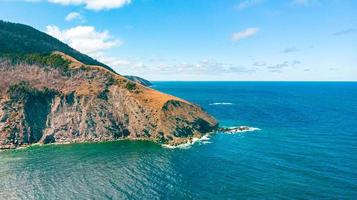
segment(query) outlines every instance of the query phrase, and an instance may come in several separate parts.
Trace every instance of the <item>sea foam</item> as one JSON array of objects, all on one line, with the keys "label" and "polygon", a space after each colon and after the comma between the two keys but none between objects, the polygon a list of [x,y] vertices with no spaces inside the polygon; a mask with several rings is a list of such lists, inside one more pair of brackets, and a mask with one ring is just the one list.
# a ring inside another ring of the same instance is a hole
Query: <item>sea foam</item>
[{"label": "sea foam", "polygon": [[[204,135],[200,138],[192,138],[192,140],[182,144],[174,146],[175,145],[169,145],[165,144],[161,145],[165,148],[172,149],[186,149],[190,148],[195,144],[209,144],[213,142],[210,141],[210,136],[211,135],[207,134],[205,135]],[[261,130],[261,129],[254,127],[243,126],[239,126],[237,127],[228,127],[223,129],[225,129],[224,131],[220,131],[220,133],[229,134],[235,134],[247,132],[257,131]]]},{"label": "sea foam", "polygon": [[213,105],[233,105],[233,103],[227,102],[216,102],[208,104],[212,106]]},{"label": "sea foam", "polygon": [[261,129],[254,127],[242,126],[238,126],[240,127],[230,127],[224,128],[227,130],[221,131],[221,132],[225,134],[234,134],[247,132],[260,131]]},{"label": "sea foam", "polygon": [[166,144],[162,145],[163,147],[171,149],[177,149],[175,148],[183,149],[187,149],[191,147],[193,145],[197,143],[198,144],[208,144],[212,142],[209,142],[210,139],[208,134],[207,134],[205,135],[204,135],[200,138],[192,138],[192,140],[187,142],[187,143],[182,144],[174,146],[172,145],[168,145]]}]

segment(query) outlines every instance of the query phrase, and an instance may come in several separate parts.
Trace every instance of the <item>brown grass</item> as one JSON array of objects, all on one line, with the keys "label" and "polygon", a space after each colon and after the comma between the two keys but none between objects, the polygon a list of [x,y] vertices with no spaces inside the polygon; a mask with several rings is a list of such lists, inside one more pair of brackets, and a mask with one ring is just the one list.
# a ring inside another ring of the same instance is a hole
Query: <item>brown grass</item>
[{"label": "brown grass", "polygon": [[[160,92],[146,87],[139,84],[136,84],[137,88],[137,92],[135,93],[131,93],[132,96],[139,100],[142,104],[155,109],[161,109],[166,102],[170,100],[175,100],[182,101],[186,103],[191,104],[190,103],[182,99],[169,95]],[[77,60],[61,52],[54,52],[54,53],[62,56],[63,58],[73,62],[69,65],[73,68],[78,68],[84,66],[92,70],[95,70],[112,75],[117,81],[120,86],[123,87],[123,82],[132,82],[132,81],[120,75],[116,74],[109,70],[104,68],[104,67],[92,65],[85,65]],[[85,94],[85,90],[90,88],[92,88],[86,85],[85,85],[81,91],[81,93]],[[92,87],[93,89],[97,89],[98,88]]]}]

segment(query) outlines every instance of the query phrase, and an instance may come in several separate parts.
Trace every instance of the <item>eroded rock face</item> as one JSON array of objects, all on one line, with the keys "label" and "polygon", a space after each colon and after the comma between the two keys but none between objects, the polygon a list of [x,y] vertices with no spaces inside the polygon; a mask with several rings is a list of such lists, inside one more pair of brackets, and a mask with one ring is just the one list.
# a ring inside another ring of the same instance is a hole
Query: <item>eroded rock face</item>
[{"label": "eroded rock face", "polygon": [[161,93],[130,81],[123,77],[101,67],[93,66],[86,66],[73,59],[70,69],[65,71],[56,68],[24,64],[12,64],[3,58],[0,62],[0,149],[13,148],[36,143],[59,143],[109,141],[126,138],[151,140],[156,142],[174,145],[187,142],[194,137],[199,137],[217,128],[217,121],[210,116],[198,106],[181,99]]}]

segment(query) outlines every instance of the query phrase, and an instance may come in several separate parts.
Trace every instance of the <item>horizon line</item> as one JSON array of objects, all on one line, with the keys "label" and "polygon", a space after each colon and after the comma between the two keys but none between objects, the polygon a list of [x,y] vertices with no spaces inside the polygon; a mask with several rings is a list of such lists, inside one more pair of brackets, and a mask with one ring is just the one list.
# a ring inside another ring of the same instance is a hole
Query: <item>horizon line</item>
[{"label": "horizon line", "polygon": [[348,82],[352,83],[353,82],[357,82],[357,80],[154,80],[146,79],[149,80],[151,82]]}]

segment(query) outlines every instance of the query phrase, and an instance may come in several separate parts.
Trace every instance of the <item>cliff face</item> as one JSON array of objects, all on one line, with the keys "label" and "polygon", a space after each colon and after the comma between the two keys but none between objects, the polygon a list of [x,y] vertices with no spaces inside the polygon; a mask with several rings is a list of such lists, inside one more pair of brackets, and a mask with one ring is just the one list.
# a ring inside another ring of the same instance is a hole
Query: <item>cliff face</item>
[{"label": "cliff face", "polygon": [[7,58],[0,59],[0,149],[13,148],[36,143],[56,143],[108,141],[126,138],[151,140],[160,143],[174,145],[187,142],[194,137],[199,137],[214,130],[217,126],[216,120],[210,116],[198,106],[181,99],[153,90],[131,81],[102,67],[86,65],[67,55],[57,52],[54,56],[59,56],[69,63],[65,66],[40,65],[35,63],[21,62],[12,62]]}]

